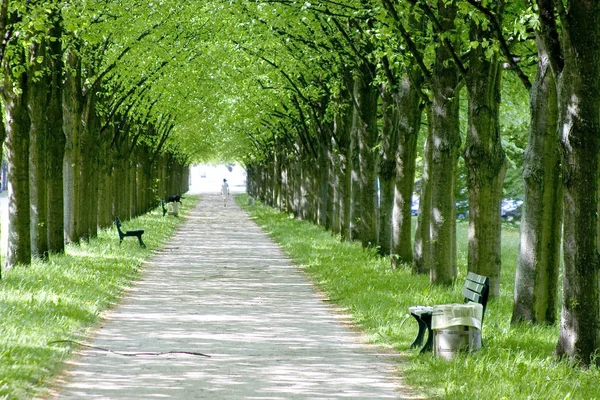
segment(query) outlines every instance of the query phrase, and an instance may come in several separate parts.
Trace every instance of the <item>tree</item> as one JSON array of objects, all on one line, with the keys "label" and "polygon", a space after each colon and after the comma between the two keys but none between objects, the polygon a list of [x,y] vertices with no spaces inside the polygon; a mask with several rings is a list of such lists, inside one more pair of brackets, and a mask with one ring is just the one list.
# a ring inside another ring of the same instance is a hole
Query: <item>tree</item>
[{"label": "tree", "polygon": [[11,34],[18,24],[23,22],[23,10],[16,9],[6,16],[5,26],[9,27],[11,33],[7,41],[2,62],[4,84],[1,93],[4,108],[6,129],[6,142],[9,184],[8,188],[10,209],[9,214],[9,223],[8,248],[6,266],[10,268],[19,265],[28,265],[31,261],[30,215],[29,194],[29,138],[30,120],[27,109],[28,84],[27,67],[27,58],[22,40],[26,37]]},{"label": "tree", "polygon": [[519,17],[516,21],[521,21],[517,26],[519,42],[526,44],[519,49],[526,54],[520,57],[513,56],[498,18],[498,12],[493,12],[478,2],[469,0],[469,3],[486,16],[498,39],[498,46],[504,54],[507,63],[522,83],[524,88],[530,91],[531,117],[530,133],[523,163],[523,183],[525,204],[521,220],[521,234],[515,284],[513,322],[523,320],[542,323],[554,323],[558,292],[559,248],[561,237],[562,211],[560,172],[560,161],[557,137],[557,103],[555,82],[550,70],[547,52],[542,42],[537,37],[537,49],[538,69],[536,79],[532,87],[526,74],[516,60],[528,60],[526,45],[532,42],[527,32],[532,28],[529,24],[533,19],[529,11],[521,9],[519,4],[513,6],[511,12]]},{"label": "tree", "polygon": [[600,3],[588,0],[574,0],[564,3],[539,0],[537,4],[541,39],[548,54],[550,66],[557,84],[558,126],[561,141],[564,215],[564,244],[563,297],[561,315],[561,327],[556,352],[559,356],[567,356],[584,365],[589,365],[593,360],[595,353],[600,346],[600,304],[597,212],[598,208],[598,149],[600,137],[600,66],[597,61],[600,57]]},{"label": "tree", "polygon": [[63,60],[62,41],[63,21],[60,8],[54,7],[50,16],[52,24],[49,30],[50,41],[46,51],[46,61],[49,72],[49,90],[47,90],[46,114],[47,132],[47,172],[46,176],[47,194],[47,224],[48,248],[50,252],[60,253],[64,251],[64,214],[63,191],[63,159],[65,148],[65,137],[63,128],[62,95]]},{"label": "tree", "polygon": [[558,109],[556,83],[549,64],[548,55],[543,44],[538,41],[538,66],[536,78],[530,91],[531,101],[531,123],[528,143],[524,158],[523,176],[525,205],[521,221],[521,238],[516,269],[513,316],[513,322],[522,321],[553,324],[556,319],[556,311],[558,304],[558,282],[560,259],[560,249],[562,222],[562,183],[560,179],[560,155],[558,143]]},{"label": "tree", "polygon": [[395,4],[388,0],[384,0],[383,4],[390,14],[405,42],[408,50],[412,53],[428,84],[431,92],[431,114],[427,120],[430,125],[431,145],[430,173],[428,182],[431,183],[429,200],[432,204],[423,204],[424,210],[431,210],[436,214],[427,220],[430,225],[427,229],[429,239],[417,242],[423,253],[430,253],[432,256],[424,256],[423,260],[429,260],[432,264],[414,270],[429,270],[432,282],[450,284],[457,275],[456,254],[455,184],[457,163],[461,141],[459,133],[459,76],[457,66],[453,63],[457,60],[452,43],[458,39],[453,35],[457,8],[455,4],[442,1],[437,2],[437,16],[428,4],[420,5],[435,23],[435,34],[443,39],[441,44],[435,46],[431,70],[425,63],[425,58],[406,29]]}]

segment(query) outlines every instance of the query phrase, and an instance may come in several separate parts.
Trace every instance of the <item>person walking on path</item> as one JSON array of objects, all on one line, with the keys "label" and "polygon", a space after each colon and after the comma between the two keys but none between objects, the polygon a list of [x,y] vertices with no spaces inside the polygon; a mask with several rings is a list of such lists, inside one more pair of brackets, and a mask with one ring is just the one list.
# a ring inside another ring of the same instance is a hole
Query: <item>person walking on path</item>
[{"label": "person walking on path", "polygon": [[228,184],[226,179],[223,179],[223,183],[221,187],[221,195],[224,203],[224,207],[227,207],[227,203],[230,196],[230,193]]}]

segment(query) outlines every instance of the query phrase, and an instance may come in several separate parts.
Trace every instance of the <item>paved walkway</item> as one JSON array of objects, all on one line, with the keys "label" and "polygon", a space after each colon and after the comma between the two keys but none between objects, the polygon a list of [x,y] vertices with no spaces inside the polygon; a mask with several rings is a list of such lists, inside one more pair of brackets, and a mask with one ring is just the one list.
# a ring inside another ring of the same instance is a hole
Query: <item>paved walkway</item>
[{"label": "paved walkway", "polygon": [[394,366],[398,361],[388,353],[360,343],[358,335],[344,323],[346,319],[321,300],[302,272],[285,257],[275,243],[234,203],[224,209],[218,194],[205,194],[170,243],[148,263],[144,275],[116,309],[109,314],[90,344],[94,346],[121,352],[196,352],[208,354],[210,358],[184,353],[127,356],[93,349],[83,349],[75,359],[57,398],[66,399],[370,399],[405,398]]}]

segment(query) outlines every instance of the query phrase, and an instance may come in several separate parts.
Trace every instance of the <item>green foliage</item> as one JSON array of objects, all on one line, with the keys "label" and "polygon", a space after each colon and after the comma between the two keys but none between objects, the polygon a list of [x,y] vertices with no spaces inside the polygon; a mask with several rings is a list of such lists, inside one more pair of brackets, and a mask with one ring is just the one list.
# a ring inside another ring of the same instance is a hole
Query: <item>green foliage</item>
[{"label": "green foliage", "polygon": [[522,168],[523,170],[523,156],[528,139],[530,119],[529,101],[529,93],[518,81],[515,76],[506,74],[503,80],[502,96],[503,100],[500,111],[501,119],[501,126],[502,144],[506,154],[509,165],[506,174],[504,184],[504,197],[522,199],[523,195]]},{"label": "green foliage", "polygon": [[[398,19],[394,20],[382,2],[353,0],[342,2],[318,1],[308,2],[236,1],[214,0],[199,2],[155,2],[86,0],[75,2],[46,1],[9,3],[23,18],[16,26],[24,32],[17,46],[8,46],[6,57],[12,61],[12,71],[17,75],[28,71],[21,50],[33,41],[59,39],[48,34],[49,23],[61,17],[63,50],[77,53],[82,62],[83,90],[98,94],[100,100],[95,103],[101,119],[129,132],[137,141],[156,149],[166,136],[162,149],[191,162],[221,160],[260,160],[272,154],[276,143],[286,143],[290,153],[301,134],[309,141],[319,135],[345,103],[339,104],[340,93],[349,89],[345,74],[356,71],[358,65],[366,61],[377,66],[375,80],[377,84],[388,81],[388,71],[399,76],[414,61],[405,38],[398,31],[398,24],[404,26],[422,57],[423,65],[431,71],[436,49],[446,38],[455,43],[458,54],[465,57],[470,48],[484,47],[493,53],[499,48],[496,39],[471,40],[468,34],[471,19],[483,29],[491,28],[488,18],[465,1],[458,2],[459,16],[455,22],[455,30],[436,32],[424,2],[393,2]],[[502,28],[506,36],[514,35],[520,40],[511,44],[522,59],[528,59],[527,32],[535,23],[535,14],[519,1],[508,5]],[[489,1],[481,5],[493,8],[498,2]],[[436,4],[430,4],[431,12],[436,13]]]},{"label": "green foliage", "polygon": [[[141,249],[136,240],[126,240],[120,245],[115,227],[100,232],[98,237],[78,246],[68,246],[64,255],[51,255],[47,263],[37,260],[29,268],[15,268],[4,273],[0,286],[0,377],[0,398],[13,399],[39,397],[51,378],[61,370],[64,359],[70,355],[73,349],[64,343],[52,343],[61,340],[83,340],[105,311],[118,302],[124,291],[141,273],[143,261],[153,254],[151,250],[160,247],[172,235],[182,218],[163,218],[161,210],[157,210],[131,221],[124,222],[125,226],[145,227],[144,240],[149,249]],[[186,214],[198,199],[188,195],[180,212]]]},{"label": "green foliage", "polygon": [[460,291],[466,272],[468,223],[457,223],[459,276],[455,285],[448,287],[431,286],[427,276],[413,276],[408,266],[392,270],[388,258],[378,257],[373,249],[363,249],[359,243],[343,243],[322,228],[278,212],[257,202],[248,207],[245,195],[235,198],[263,228],[326,294],[331,301],[351,313],[353,319],[368,335],[371,341],[380,345],[393,347],[402,353],[403,361],[398,367],[407,384],[428,397],[450,399],[586,399],[597,398],[597,384],[600,372],[595,366],[583,371],[564,361],[554,360],[553,353],[558,337],[558,326],[510,325],[516,256],[519,242],[519,233],[516,227],[507,224],[503,230],[501,297],[490,300],[486,313],[483,330],[484,347],[477,353],[462,355],[449,362],[430,354],[420,355],[417,350],[408,350],[416,332],[416,322],[407,314],[407,307],[420,304],[424,305],[441,304],[463,301]]}]

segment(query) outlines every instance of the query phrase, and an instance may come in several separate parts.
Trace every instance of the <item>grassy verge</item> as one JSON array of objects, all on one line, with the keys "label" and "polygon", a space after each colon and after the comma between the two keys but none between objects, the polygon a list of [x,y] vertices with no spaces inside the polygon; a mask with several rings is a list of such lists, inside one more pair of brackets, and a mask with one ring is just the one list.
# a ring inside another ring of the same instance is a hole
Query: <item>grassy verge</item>
[{"label": "grassy verge", "polygon": [[344,243],[321,228],[295,219],[258,203],[248,207],[245,195],[236,199],[272,238],[278,242],[291,258],[307,272],[315,283],[337,304],[349,311],[358,325],[368,334],[372,342],[388,347],[392,347],[404,353],[408,362],[399,367],[406,382],[429,398],[460,399],[588,399],[600,398],[597,388],[600,372],[598,367],[583,371],[553,358],[553,352],[558,336],[558,326],[536,326],[525,324],[515,327],[510,326],[515,266],[519,232],[515,226],[506,225],[503,234],[503,265],[501,297],[489,301],[482,335],[486,346],[479,352],[461,356],[449,362],[430,354],[422,355],[408,348],[416,333],[416,324],[407,312],[407,307],[418,304],[425,305],[462,302],[460,291],[466,274],[467,224],[463,222],[458,224],[460,276],[455,287],[432,287],[426,276],[413,276],[408,267],[391,270],[389,260],[377,256],[374,251],[362,248],[359,243]]},{"label": "grassy verge", "polygon": [[[163,217],[159,209],[133,220],[124,222],[123,230],[145,228],[143,239],[148,249],[140,248],[136,237],[126,238],[120,246],[116,227],[99,232],[98,237],[78,246],[69,245],[63,255],[54,255],[46,262],[34,261],[30,267],[20,267],[4,272],[0,287],[0,399],[19,399],[36,397],[44,393],[44,386],[57,373],[72,350],[67,344],[51,342],[65,340],[82,340],[88,332],[99,320],[101,313],[117,303],[125,289],[140,276],[143,261],[153,255],[153,250],[160,248],[174,232],[184,218]],[[187,196],[181,209],[181,216],[185,215],[198,201],[198,197]]]}]

